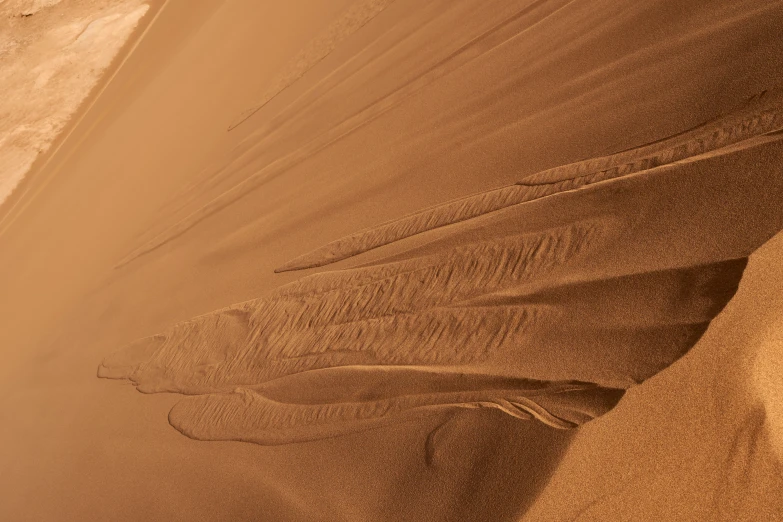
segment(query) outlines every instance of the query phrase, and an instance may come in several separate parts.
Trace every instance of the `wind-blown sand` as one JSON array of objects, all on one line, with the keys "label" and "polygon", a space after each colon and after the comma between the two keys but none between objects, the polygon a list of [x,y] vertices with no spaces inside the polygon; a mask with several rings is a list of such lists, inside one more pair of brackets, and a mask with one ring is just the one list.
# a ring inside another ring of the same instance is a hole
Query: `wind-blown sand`
[{"label": "wind-blown sand", "polygon": [[[783,43],[774,32],[783,22],[782,2],[465,1],[201,2],[171,1],[154,5],[140,41],[59,147],[46,155],[0,210],[0,310],[3,354],[0,444],[0,515],[18,520],[782,520],[779,367],[783,201]],[[130,380],[142,392],[94,377]]]}]

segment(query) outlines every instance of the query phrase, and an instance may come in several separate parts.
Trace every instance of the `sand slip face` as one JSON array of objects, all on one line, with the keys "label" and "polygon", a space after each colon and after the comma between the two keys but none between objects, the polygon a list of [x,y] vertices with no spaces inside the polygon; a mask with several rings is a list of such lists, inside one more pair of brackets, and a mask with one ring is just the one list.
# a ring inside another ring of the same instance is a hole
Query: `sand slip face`
[{"label": "sand slip face", "polygon": [[148,9],[148,5],[141,0],[105,0],[99,3],[80,0],[5,0],[0,3],[0,90],[3,94],[0,98],[0,204],[6,199],[29,170],[38,156],[46,151],[96,84]]},{"label": "sand slip face", "polygon": [[98,376],[131,380],[142,392],[174,392],[195,395],[174,407],[169,418],[173,426],[192,438],[277,444],[329,437],[462,408],[493,407],[523,420],[535,419],[556,428],[573,428],[610,410],[628,388],[660,372],[688,351],[735,293],[748,256],[783,227],[783,194],[781,120],[778,100],[772,94],[762,108],[722,119],[710,126],[656,145],[656,157],[646,148],[569,167],[575,177],[565,178],[561,169],[534,178],[558,177],[558,184],[540,197],[468,219],[441,206],[433,211],[436,220],[457,223],[437,240],[365,267],[313,275],[274,291],[269,297],[243,303],[185,322],[159,335],[135,343],[103,361]]}]

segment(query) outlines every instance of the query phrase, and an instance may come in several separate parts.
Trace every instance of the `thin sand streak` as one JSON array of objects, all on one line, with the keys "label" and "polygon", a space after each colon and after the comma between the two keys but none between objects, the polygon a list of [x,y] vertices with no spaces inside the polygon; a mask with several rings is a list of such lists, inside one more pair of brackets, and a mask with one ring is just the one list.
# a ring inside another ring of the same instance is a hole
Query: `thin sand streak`
[{"label": "thin sand streak", "polygon": [[229,131],[237,127],[258,112],[278,95],[298,80],[330,54],[339,44],[364,26],[394,2],[394,0],[361,0],[351,6],[318,37],[312,41],[302,50],[295,57],[271,83],[258,104],[244,112],[237,120],[228,127]]},{"label": "thin sand streak", "polygon": [[[373,56],[372,53],[376,44],[385,37],[387,33],[382,33],[351,57],[331,71],[323,78],[312,85],[304,92],[285,107],[260,129],[255,131],[241,141],[234,149],[234,157],[229,164],[217,170],[208,181],[217,183],[220,179],[227,177],[240,170],[249,167],[258,151],[269,146],[269,141],[281,131],[296,121],[302,121],[296,118],[305,113],[312,105],[317,103],[322,97],[349,82],[369,66],[382,59],[418,31],[420,27],[414,29],[388,48]],[[341,74],[350,69],[351,65],[366,55],[372,56],[364,64],[346,74]],[[313,93],[321,93],[305,103],[300,102]]]},{"label": "thin sand streak", "polygon": [[[351,80],[356,75],[363,72],[365,68],[378,62],[432,22],[428,21],[424,26],[418,27],[350,73],[340,76],[340,72],[349,68],[352,63],[364,55],[371,54],[374,45],[384,36],[380,34],[374,41],[313,85],[304,93],[278,113],[272,121],[260,130],[253,133],[242,141],[235,150],[236,158],[210,178],[210,182],[217,182],[239,170],[249,167],[258,151],[269,147],[269,140],[294,122],[302,120],[297,118],[325,95]],[[535,11],[543,2],[538,0],[483,32],[455,50],[422,73],[414,77],[410,82],[416,82],[420,76],[443,70],[446,75],[453,69],[443,69],[444,65],[509,26]],[[370,109],[387,98],[384,96],[359,110],[354,116]],[[298,102],[309,94],[320,90],[320,95],[303,104]],[[409,82],[393,90],[391,94],[409,85]],[[239,151],[249,143],[253,143],[248,150]],[[490,50],[496,48],[497,44],[491,44]],[[477,54],[473,58],[483,55],[485,51]],[[330,79],[336,80],[329,86]]]},{"label": "thin sand streak", "polygon": [[508,207],[595,183],[640,172],[700,155],[758,136],[779,130],[783,127],[783,101],[779,91],[741,111],[668,140],[601,158],[596,158],[547,170],[527,177],[517,184],[463,198],[427,209],[342,238],[292,260],[275,270],[280,272],[324,266],[427,231],[461,222]]}]

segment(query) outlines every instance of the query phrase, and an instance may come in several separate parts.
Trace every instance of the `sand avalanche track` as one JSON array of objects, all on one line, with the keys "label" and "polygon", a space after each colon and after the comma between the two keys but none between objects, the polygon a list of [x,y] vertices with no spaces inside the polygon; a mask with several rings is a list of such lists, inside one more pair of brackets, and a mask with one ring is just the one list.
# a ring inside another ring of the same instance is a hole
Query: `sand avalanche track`
[{"label": "sand avalanche track", "polygon": [[556,428],[572,428],[603,414],[616,405],[626,389],[662,371],[690,349],[737,290],[748,256],[783,227],[783,134],[783,106],[775,92],[726,117],[670,139],[619,154],[554,169],[528,177],[518,185],[444,205],[336,242],[286,266],[290,269],[317,266],[441,226],[452,226],[436,240],[363,267],[316,274],[277,289],[268,297],[235,305],[175,326],[160,335],[139,341],[103,361],[98,376],[129,379],[145,392],[175,392],[193,395],[172,409],[170,423],[191,438],[276,444],[325,438],[461,408],[493,407],[521,419],[534,419]]}]

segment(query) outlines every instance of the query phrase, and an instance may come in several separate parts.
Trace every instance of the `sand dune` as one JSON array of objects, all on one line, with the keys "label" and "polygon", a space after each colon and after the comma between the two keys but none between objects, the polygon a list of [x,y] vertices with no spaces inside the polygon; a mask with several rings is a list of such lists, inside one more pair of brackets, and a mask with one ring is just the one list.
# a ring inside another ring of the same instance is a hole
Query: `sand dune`
[{"label": "sand dune", "polygon": [[[779,0],[391,0],[149,0],[150,12],[115,62],[0,210],[0,519],[18,521],[256,520],[321,521],[783,520],[779,359],[783,252],[781,104],[783,2]],[[32,43],[71,14],[82,20],[61,35],[87,30],[73,51],[123,26],[121,17],[88,26],[86,13],[110,0],[0,0],[1,24],[0,70],[31,85],[0,108],[0,127],[33,115],[59,118],[73,94],[66,80],[110,51],[108,44],[49,77],[27,64],[48,58],[49,42]],[[21,69],[6,65],[36,47]]]},{"label": "sand dune", "polygon": [[[150,253],[183,234],[204,220],[241,199],[254,190],[305,160],[376,120],[432,84],[485,54],[493,52],[519,33],[514,31],[515,24],[530,28],[557,11],[568,1],[551,3],[537,1],[518,9],[511,9],[507,16],[485,27],[481,26],[478,34],[466,33],[464,45],[453,45],[446,56],[426,65],[380,97],[371,98],[366,104],[344,115],[323,132],[301,143],[292,151],[265,163],[259,162],[258,153],[270,145],[283,128],[292,126],[290,122],[308,118],[308,97],[317,99],[320,104],[326,101],[325,93],[331,94],[372,71],[377,62],[406,44],[420,27],[387,42],[380,38],[364,49],[357,49],[351,59],[310,89],[307,96],[297,99],[275,118],[275,123],[261,128],[250,135],[233,151],[228,164],[220,167],[217,174],[210,173],[210,184],[215,184],[223,178],[229,178],[238,171],[256,169],[251,175],[222,193],[127,255],[116,266],[121,267],[141,256]],[[315,56],[327,55],[333,48],[332,38],[316,40],[309,45],[321,50]],[[354,7],[358,13],[349,10],[348,17],[336,24],[341,28],[357,15],[365,12],[360,1]],[[303,72],[301,59],[296,59],[288,68],[297,71],[290,80],[298,79]],[[369,2],[367,6],[378,6],[368,11],[374,13],[384,2]],[[240,117],[240,122],[264,107],[263,105]],[[305,55],[315,53],[308,48],[299,53]],[[306,59],[306,70],[315,62]],[[450,6],[443,11],[447,13],[455,7]],[[273,88],[275,95],[282,90]]]}]

